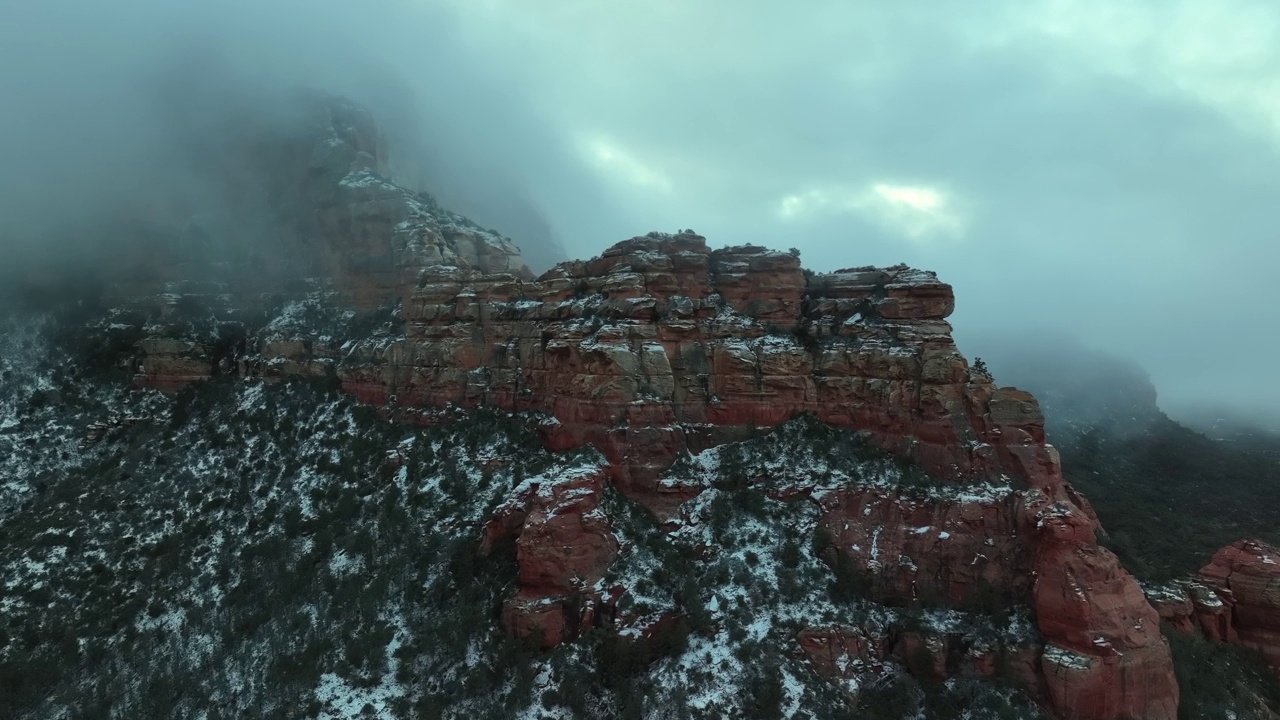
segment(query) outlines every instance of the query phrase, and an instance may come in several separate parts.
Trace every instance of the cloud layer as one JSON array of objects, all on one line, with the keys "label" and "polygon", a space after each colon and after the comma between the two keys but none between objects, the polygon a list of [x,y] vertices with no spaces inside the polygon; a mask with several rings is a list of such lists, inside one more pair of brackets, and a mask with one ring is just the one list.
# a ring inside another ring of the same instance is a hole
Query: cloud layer
[{"label": "cloud layer", "polygon": [[1150,0],[1117,5],[1075,0],[964,3],[812,1],[801,9],[764,0],[659,0],[588,3],[572,0],[374,0],[359,5],[328,0],[196,0],[56,1],[9,9],[0,29],[0,88],[14,110],[0,116],[0,243],[32,245],[33,230],[131,200],[161,172],[177,178],[168,127],[148,106],[156,75],[205,52],[265,93],[293,83],[317,86],[371,104],[405,145],[419,148],[421,180],[447,203],[515,237],[545,266],[561,245],[569,256],[589,256],[620,239],[654,229],[696,228],[716,244],[751,242],[799,250],[816,269],[903,262],[936,270],[958,289],[957,333],[966,352],[981,354],[966,338],[1049,327],[1139,361],[1171,404],[1222,401],[1263,409],[1280,406],[1280,384],[1268,372],[1268,359],[1280,353],[1280,302],[1273,297],[1280,242],[1275,199],[1280,191],[1280,10],[1267,0]]},{"label": "cloud layer", "polygon": [[[1280,405],[1280,386],[1260,360],[1280,352],[1280,302],[1271,298],[1280,245],[1275,198],[1280,188],[1280,12],[1271,2],[1192,0],[1127,3],[1122,8],[1092,2],[864,3],[814,1],[800,11],[765,2],[538,3],[457,1],[470,42],[505,50],[549,123],[570,138],[608,136],[615,162],[595,165],[600,180],[655,227],[694,227],[718,244],[747,241],[801,249],[808,264],[820,268],[903,261],[937,270],[958,288],[957,336],[1051,328],[1140,361],[1171,404],[1210,398],[1263,408]],[[574,255],[599,251],[600,237],[570,236]],[[617,223],[616,237],[641,229]]]}]

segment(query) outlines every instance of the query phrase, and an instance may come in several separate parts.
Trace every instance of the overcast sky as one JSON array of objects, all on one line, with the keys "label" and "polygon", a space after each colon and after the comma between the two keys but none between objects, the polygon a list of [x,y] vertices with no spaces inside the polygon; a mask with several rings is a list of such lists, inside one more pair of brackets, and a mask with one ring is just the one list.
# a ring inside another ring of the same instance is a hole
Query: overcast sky
[{"label": "overcast sky", "polygon": [[[362,4],[320,0],[194,2],[53,0],[34,10],[1,0],[0,39],[0,89],[55,87],[39,108],[61,103],[64,116],[83,109],[62,90],[83,87],[85,67],[98,73],[96,111],[107,114],[122,82],[200,33],[218,37],[258,79],[303,79],[390,109],[403,99],[399,121],[423,132],[435,191],[465,212],[489,216],[518,242],[558,241],[570,256],[593,256],[615,241],[654,229],[694,228],[716,245],[750,242],[799,250],[813,269],[904,262],[936,271],[958,291],[955,325],[963,350],[981,355],[979,337],[987,331],[1059,330],[1141,362],[1168,404],[1224,400],[1263,411],[1280,405],[1280,300],[1275,279],[1280,249],[1280,5],[1271,0],[912,2],[713,0],[373,0]],[[0,161],[34,155],[4,146],[50,113],[7,111],[0,119]],[[29,56],[42,48],[54,58],[33,66]]]}]

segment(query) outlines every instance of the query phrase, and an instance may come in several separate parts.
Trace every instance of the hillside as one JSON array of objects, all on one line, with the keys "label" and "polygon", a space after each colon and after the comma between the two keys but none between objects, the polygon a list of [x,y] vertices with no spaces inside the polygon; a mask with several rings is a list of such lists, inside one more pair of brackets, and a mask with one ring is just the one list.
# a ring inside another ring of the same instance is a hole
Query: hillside
[{"label": "hillside", "polygon": [[[161,232],[84,275],[42,276],[15,289],[0,335],[0,560],[4,567],[0,704],[18,718],[414,717],[1120,718],[1271,717],[1277,705],[1261,654],[1280,660],[1270,547],[1252,542],[1209,548],[1199,585],[1144,592],[1124,561],[1150,580],[1170,577],[1207,542],[1270,522],[1266,507],[1234,527],[1210,510],[1187,536],[1150,528],[1158,497],[1149,479],[1167,459],[1158,412],[1102,440],[1086,436],[1101,424],[1044,416],[1038,401],[959,353],[952,336],[953,289],[933,273],[900,265],[810,273],[795,253],[754,246],[714,248],[693,230],[637,236],[534,277],[514,244],[395,182],[371,117],[343,100],[308,98],[291,132],[227,138],[230,184],[261,189],[231,214],[271,204],[258,247],[213,218],[175,238]],[[1191,458],[1167,474],[1187,496],[1218,464]],[[1149,410],[1138,386],[1116,427]],[[1218,494],[1237,509],[1248,504],[1249,488]],[[1064,438],[1066,468],[1048,441]],[[1207,693],[1194,677],[1223,678]]]},{"label": "hillside", "polygon": [[[536,433],[540,417],[480,411],[427,429],[394,423],[319,382],[209,381],[173,396],[129,391],[115,373],[94,374],[57,342],[57,321],[5,326],[3,429],[5,628],[0,680],[7,717],[359,717],[504,717],[663,716],[854,717],[857,707],[794,653],[794,633],[815,622],[865,624],[894,645],[909,633],[963,634],[967,642],[1032,641],[1037,635],[1024,616],[883,605],[843,586],[816,554],[812,538],[819,508],[803,498],[774,499],[772,483],[708,489],[689,510],[686,530],[665,535],[643,510],[613,491],[605,496],[623,551],[602,582],[633,589],[615,612],[633,617],[634,630],[594,635],[546,654],[506,636],[494,618],[519,579],[513,545],[481,554],[478,539],[489,516],[521,487],[599,472],[604,459],[593,451],[549,454]],[[782,462],[794,470],[842,461],[831,486],[912,482],[916,493],[929,491],[896,462],[854,437],[800,423],[740,447],[746,462]],[[915,680],[890,659],[863,703],[866,717],[898,717],[904,706],[932,707],[937,718],[957,707],[1035,717],[1039,712],[1015,691],[973,680],[945,685]],[[726,459],[714,452],[690,464],[688,481],[714,481]]]}]

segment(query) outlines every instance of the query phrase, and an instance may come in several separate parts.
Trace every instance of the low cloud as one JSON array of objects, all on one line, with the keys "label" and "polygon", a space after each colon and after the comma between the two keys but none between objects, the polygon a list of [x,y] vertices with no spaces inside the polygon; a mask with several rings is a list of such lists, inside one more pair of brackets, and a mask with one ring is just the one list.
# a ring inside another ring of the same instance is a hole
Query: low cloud
[{"label": "low cloud", "polygon": [[653,229],[697,228],[714,244],[755,243],[800,250],[814,269],[903,262],[935,270],[958,289],[957,338],[971,355],[981,335],[1011,328],[1049,327],[1139,361],[1169,403],[1215,402],[1280,407],[1280,388],[1258,363],[1280,352],[1280,305],[1272,297],[1280,240],[1274,200],[1280,193],[1280,10],[1265,0],[1149,0],[1117,6],[1076,0],[878,3],[816,0],[802,9],[756,0],[726,6],[714,0],[583,3],[572,0],[375,0],[357,5],[327,0],[206,0],[194,2],[57,0],[12,8],[0,30],[0,88],[7,100],[0,118],[0,240],[10,255],[93,234],[95,213],[135,201],[163,175],[165,194],[201,195],[175,162],[173,122],[155,111],[155,79],[217,62],[261,99],[288,85],[310,85],[366,102],[419,161],[413,175],[446,203],[513,236],[544,266],[560,255],[590,256],[621,239]]},{"label": "low cloud", "polygon": [[841,187],[817,188],[785,196],[778,204],[777,216],[785,222],[802,223],[849,214],[861,216],[888,234],[907,242],[923,245],[960,240],[964,235],[965,223],[955,209],[955,201],[946,193],[930,186],[900,185],[878,182],[861,189]]}]

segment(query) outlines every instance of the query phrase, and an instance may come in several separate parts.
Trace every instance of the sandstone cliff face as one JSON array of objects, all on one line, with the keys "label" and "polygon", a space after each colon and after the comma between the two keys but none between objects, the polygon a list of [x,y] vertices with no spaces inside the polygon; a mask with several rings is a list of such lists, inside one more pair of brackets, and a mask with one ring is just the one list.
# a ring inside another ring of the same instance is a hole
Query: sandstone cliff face
[{"label": "sandstone cliff face", "polygon": [[1000,673],[1026,690],[1034,697],[1043,697],[1043,683],[1039,669],[1039,654],[1034,647],[1013,646],[996,649],[970,643],[967,638],[958,635],[917,633],[885,634],[854,627],[807,628],[798,634],[796,643],[817,672],[855,688],[863,682],[881,679],[888,673],[887,660],[894,659],[904,664],[915,674],[934,680],[958,677],[991,677]]},{"label": "sandstone cliff face", "polygon": [[755,247],[709,251],[702,237],[689,235],[637,239],[619,244],[591,262],[561,264],[534,282],[451,269],[425,275],[403,310],[408,332],[402,342],[355,348],[341,372],[346,387],[371,401],[423,406],[492,404],[551,412],[562,424],[557,431],[567,445],[591,441],[609,452],[621,485],[641,490],[683,449],[711,446],[778,423],[799,412],[814,412],[827,422],[873,433],[882,445],[914,459],[938,476],[956,480],[1008,470],[1052,490],[1058,482],[1057,458],[1043,444],[1043,422],[1030,397],[973,376],[950,338],[951,289],[931,275],[903,267],[843,271],[806,280],[795,257]]},{"label": "sandstone cliff face", "polygon": [[1181,580],[1164,587],[1151,588],[1147,592],[1162,621],[1181,632],[1198,633],[1215,642],[1243,645],[1259,652],[1275,671],[1280,675],[1280,551],[1264,542],[1253,540],[1240,540],[1219,550],[1194,578]]},{"label": "sandstone cliff face", "polygon": [[1238,642],[1261,652],[1276,671],[1280,674],[1280,550],[1258,541],[1243,540],[1222,548],[1200,572],[1199,579],[1217,595],[1223,605],[1212,615],[1204,613],[1202,622],[1215,639],[1230,642]]},{"label": "sandstone cliff face", "polygon": [[[675,522],[681,504],[703,491],[662,477],[678,458],[774,427],[800,413],[811,413],[826,423],[866,433],[877,445],[917,464],[957,492],[921,498],[863,489],[821,496],[821,526],[834,540],[829,561],[848,563],[872,578],[881,598],[895,604],[919,600],[961,606],[978,600],[1032,606],[1044,647],[1026,663],[1029,689],[1065,718],[1175,718],[1178,692],[1158,615],[1113,555],[1095,543],[1096,520],[1085,501],[1065,483],[1035,399],[969,367],[951,339],[952,290],[933,274],[899,266],[807,275],[796,257],[755,246],[710,250],[702,237],[687,233],[634,238],[589,261],[563,263],[536,279],[484,269],[510,260],[395,259],[411,270],[400,281],[404,334],[340,342],[267,331],[252,338],[253,367],[266,376],[336,374],[344,389],[365,401],[429,419],[432,408],[488,406],[545,413],[544,440],[554,450],[594,444],[609,461],[601,477],[540,480],[521,489],[489,526],[487,541],[516,537],[522,589],[503,609],[506,628],[549,646],[570,639],[606,600],[596,584],[618,550],[597,501],[604,478],[661,518]],[[199,347],[145,339],[138,383],[169,389],[200,376]],[[388,285],[377,274],[339,273],[347,298],[383,298]],[[353,192],[367,192],[358,174]]]},{"label": "sandstone cliff face", "polygon": [[385,140],[365,109],[334,99],[323,99],[313,106],[314,128],[301,142],[312,144],[304,162],[277,168],[275,194],[283,196],[298,187],[302,229],[319,248],[320,275],[336,282],[356,307],[369,307],[399,299],[415,282],[426,267],[455,266],[490,273],[529,274],[518,249],[509,239],[481,228],[465,218],[440,207],[433,199],[396,183],[390,172]]},{"label": "sandstone cliff face", "polygon": [[516,538],[521,591],[505,603],[502,615],[504,627],[513,635],[532,638],[542,647],[552,647],[571,638],[580,628],[592,626],[594,609],[602,600],[601,593],[591,590],[602,578],[618,552],[618,544],[606,516],[599,508],[604,485],[604,472],[587,471],[560,477],[541,477],[528,479],[517,488],[510,499],[496,510],[485,531],[484,546],[486,550],[502,540]]}]

